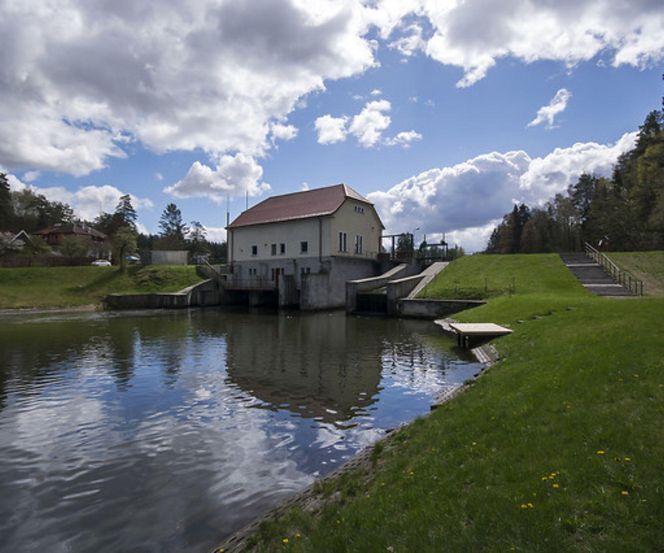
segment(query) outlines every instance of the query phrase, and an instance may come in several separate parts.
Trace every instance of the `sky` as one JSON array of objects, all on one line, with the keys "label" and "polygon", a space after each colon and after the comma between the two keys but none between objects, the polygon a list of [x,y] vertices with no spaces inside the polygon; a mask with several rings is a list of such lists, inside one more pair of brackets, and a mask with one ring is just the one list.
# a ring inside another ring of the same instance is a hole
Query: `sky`
[{"label": "sky", "polygon": [[539,206],[574,182],[583,171],[608,176],[617,157],[633,146],[637,130],[648,112],[660,108],[664,89],[664,4],[659,0],[560,0],[552,3],[527,0],[174,0],[156,3],[117,0],[0,0],[0,170],[9,174],[13,190],[29,187],[51,199],[71,203],[79,217],[91,220],[102,211],[113,211],[121,194],[131,194],[143,232],[158,232],[159,217],[167,203],[176,202],[186,221],[199,220],[208,230],[209,239],[224,240],[227,208],[232,219],[265,197],[345,182],[374,202],[388,233],[415,232],[417,240],[445,238],[471,251],[482,250],[493,227],[516,201]]}]

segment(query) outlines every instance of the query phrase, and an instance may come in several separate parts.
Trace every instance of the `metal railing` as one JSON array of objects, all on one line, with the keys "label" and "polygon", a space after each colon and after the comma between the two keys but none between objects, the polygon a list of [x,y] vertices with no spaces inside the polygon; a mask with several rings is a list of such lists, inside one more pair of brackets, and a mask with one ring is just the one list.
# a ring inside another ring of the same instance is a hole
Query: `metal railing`
[{"label": "metal railing", "polygon": [[628,289],[635,295],[643,296],[643,281],[635,277],[628,272],[622,269],[612,261],[609,257],[586,242],[584,245],[586,254],[597,263],[602,266],[605,271],[618,283]]}]

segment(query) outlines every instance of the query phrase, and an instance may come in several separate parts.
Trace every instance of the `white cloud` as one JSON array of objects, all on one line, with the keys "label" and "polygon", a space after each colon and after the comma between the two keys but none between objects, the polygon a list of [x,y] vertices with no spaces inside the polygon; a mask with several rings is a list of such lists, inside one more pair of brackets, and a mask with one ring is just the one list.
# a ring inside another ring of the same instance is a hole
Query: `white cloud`
[{"label": "white cloud", "polygon": [[[90,185],[82,187],[73,192],[61,187],[39,187],[26,184],[10,173],[8,179],[12,190],[19,191],[28,188],[37,194],[42,195],[50,201],[55,201],[67,203],[73,208],[77,217],[86,220],[92,220],[102,212],[113,212],[118,204],[119,199],[126,193],[111,185]],[[153,207],[153,202],[148,198],[143,198],[130,194],[132,204],[135,209],[149,209]]]},{"label": "white cloud", "polygon": [[528,127],[533,127],[545,123],[547,128],[551,129],[554,125],[556,117],[566,109],[568,102],[572,95],[567,89],[563,88],[557,91],[555,95],[547,105],[540,107],[535,118],[527,124]]},{"label": "white cloud", "polygon": [[[442,1],[436,0],[381,0],[369,11],[367,17],[380,28],[381,37],[388,38],[393,32],[400,37],[389,44],[407,57],[419,50],[441,63],[462,68],[465,73],[457,84],[461,87],[470,86],[484,77],[500,58],[512,57],[528,63],[540,60],[549,60],[561,62],[570,67],[601,54],[611,57],[610,62],[614,67],[626,64],[641,68],[659,63],[664,55],[664,12],[659,1],[647,0],[617,3],[611,0],[592,0],[549,2],[534,2],[530,0]],[[431,36],[423,39],[420,22],[408,24],[414,16],[424,21],[432,28]]]},{"label": "white cloud", "polygon": [[353,116],[344,115],[340,117],[335,117],[329,114],[319,117],[315,121],[315,125],[318,135],[318,143],[323,144],[329,144],[345,141],[348,135],[353,135],[361,146],[365,148],[371,148],[381,144],[389,146],[399,145],[407,149],[412,142],[422,139],[422,135],[414,130],[398,132],[394,137],[383,139],[383,132],[391,125],[391,117],[387,114],[391,109],[391,102],[382,99],[367,102],[361,111]]},{"label": "white cloud", "polygon": [[382,90],[378,89],[373,89],[370,93],[370,95],[374,96],[378,96],[382,94]]},{"label": "white cloud", "polygon": [[454,166],[431,169],[403,181],[386,191],[377,191],[369,194],[369,199],[374,202],[389,232],[409,232],[418,227],[426,234],[446,232],[464,247],[475,245],[484,240],[494,223],[510,210],[515,200],[537,205],[542,204],[559,192],[563,192],[583,171],[608,176],[618,156],[634,146],[636,133],[627,133],[613,145],[590,143],[579,143],[566,148],[558,148],[546,156],[532,159],[525,151],[495,152],[481,155]]},{"label": "white cloud", "polygon": [[262,181],[263,170],[253,157],[239,153],[233,156],[229,155],[222,156],[214,169],[197,161],[193,163],[188,172],[181,180],[170,186],[164,188],[164,192],[178,198],[207,197],[218,203],[222,202],[228,196],[232,197],[241,196],[248,192],[250,196],[258,195],[271,188],[268,184]]},{"label": "white cloud", "polygon": [[38,179],[40,177],[41,173],[38,171],[28,171],[23,174],[22,179],[22,180],[26,182],[31,183]]},{"label": "white cloud", "polygon": [[206,234],[208,240],[214,242],[226,242],[226,229],[223,227],[217,227],[205,226]]},{"label": "white cloud", "polygon": [[584,143],[576,143],[567,148],[557,148],[545,157],[532,159],[527,171],[520,176],[519,188],[536,201],[541,202],[564,190],[575,181],[581,172],[593,173],[600,176],[610,176],[615,162],[619,155],[633,148],[636,142],[637,132],[626,133],[614,144],[600,144],[592,142]]},{"label": "white cloud", "polygon": [[297,136],[298,132],[298,128],[292,125],[286,125],[278,123],[274,123],[271,128],[271,133],[273,140],[279,140],[288,141],[293,139]]},{"label": "white cloud", "polygon": [[411,143],[422,139],[422,135],[414,130],[408,131],[403,131],[392,137],[385,140],[385,144],[389,146],[395,145],[399,145],[406,149],[410,147]]},{"label": "white cloud", "polygon": [[[89,2],[81,0],[56,0],[47,4],[39,0],[2,3],[0,24],[4,44],[0,56],[0,162],[11,170],[53,170],[81,176],[104,167],[111,157],[122,157],[124,143],[135,139],[156,153],[200,149],[215,158],[230,152],[260,157],[270,146],[270,131],[310,92],[324,89],[324,82],[356,75],[375,64],[374,44],[365,37],[369,25],[360,2],[305,2],[298,0],[268,0],[258,3],[209,0],[175,0],[166,6],[126,2]],[[277,126],[277,134],[292,133]]]},{"label": "white cloud", "polygon": [[154,175],[155,180],[159,181],[163,181],[164,178],[162,173],[158,172],[155,172]]},{"label": "white cloud", "polygon": [[318,136],[317,141],[321,144],[330,144],[338,142],[342,142],[346,139],[348,118],[347,116],[339,117],[334,117],[328,114],[317,118],[314,123]]},{"label": "white cloud", "polygon": [[403,35],[389,44],[390,47],[398,50],[404,57],[412,57],[417,51],[424,50],[426,46],[426,42],[422,36],[422,28],[418,23],[414,23],[405,27]]},{"label": "white cloud", "polygon": [[354,116],[348,128],[348,132],[354,135],[362,147],[369,148],[375,146],[380,140],[382,136],[382,132],[390,126],[391,118],[385,113],[391,110],[391,104],[386,100],[371,101],[367,103],[360,113]]}]

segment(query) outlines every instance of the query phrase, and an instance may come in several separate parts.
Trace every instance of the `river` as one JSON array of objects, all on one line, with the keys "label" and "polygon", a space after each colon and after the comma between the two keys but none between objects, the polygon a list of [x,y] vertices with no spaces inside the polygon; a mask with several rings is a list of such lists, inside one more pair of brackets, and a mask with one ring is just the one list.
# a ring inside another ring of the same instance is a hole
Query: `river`
[{"label": "river", "polygon": [[337,466],[399,424],[427,413],[434,395],[473,376],[481,365],[458,357],[451,342],[429,321],[352,317],[336,311],[314,314],[207,310],[11,315],[0,316],[0,552],[207,552],[233,532]]}]

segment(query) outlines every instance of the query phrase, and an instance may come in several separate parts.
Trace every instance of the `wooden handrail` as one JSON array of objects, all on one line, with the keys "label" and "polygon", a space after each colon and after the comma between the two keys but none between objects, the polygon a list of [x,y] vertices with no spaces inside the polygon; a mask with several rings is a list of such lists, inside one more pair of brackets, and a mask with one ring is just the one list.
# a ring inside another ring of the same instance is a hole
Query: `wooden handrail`
[{"label": "wooden handrail", "polygon": [[597,263],[601,265],[609,274],[613,279],[636,295],[643,295],[643,281],[635,277],[630,273],[622,269],[605,254],[601,252],[585,241],[584,245],[586,254]]}]

